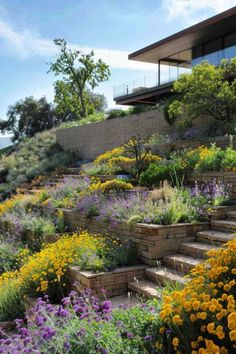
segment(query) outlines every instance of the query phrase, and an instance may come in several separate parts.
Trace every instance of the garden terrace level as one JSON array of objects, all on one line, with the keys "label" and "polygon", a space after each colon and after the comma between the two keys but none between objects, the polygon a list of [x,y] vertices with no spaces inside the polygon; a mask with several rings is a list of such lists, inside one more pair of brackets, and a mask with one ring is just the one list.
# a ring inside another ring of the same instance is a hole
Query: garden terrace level
[{"label": "garden terrace level", "polygon": [[214,65],[218,66],[223,58],[229,59],[236,56],[236,6],[228,10],[183,30],[148,46],[130,54],[128,59],[149,63],[156,65],[156,71],[140,79],[127,82],[114,88],[114,99],[117,104],[130,105],[147,104],[154,105],[162,99],[170,96],[174,81],[183,73],[190,73],[193,66],[194,66],[205,60]]}]

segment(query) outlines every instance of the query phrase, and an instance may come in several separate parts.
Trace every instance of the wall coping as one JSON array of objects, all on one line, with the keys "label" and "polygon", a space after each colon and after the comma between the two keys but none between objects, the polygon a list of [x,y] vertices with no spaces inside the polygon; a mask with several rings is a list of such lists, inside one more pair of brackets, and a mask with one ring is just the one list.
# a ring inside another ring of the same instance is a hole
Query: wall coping
[{"label": "wall coping", "polygon": [[85,271],[81,271],[79,266],[71,267],[72,270],[77,271],[83,276],[89,279],[99,276],[117,274],[122,273],[135,271],[140,270],[144,270],[149,267],[146,265],[142,265],[142,264],[140,265],[126,266],[114,269],[113,271],[103,272]]}]

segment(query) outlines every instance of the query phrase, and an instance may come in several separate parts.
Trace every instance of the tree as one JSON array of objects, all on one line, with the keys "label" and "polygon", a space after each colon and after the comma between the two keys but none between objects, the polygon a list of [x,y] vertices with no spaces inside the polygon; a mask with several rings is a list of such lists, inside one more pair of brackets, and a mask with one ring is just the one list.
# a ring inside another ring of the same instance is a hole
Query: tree
[{"label": "tree", "polygon": [[[76,120],[81,114],[81,104],[77,94],[71,87],[70,83],[61,80],[57,80],[54,84],[55,95],[54,100],[57,113],[66,117],[66,120]],[[103,112],[107,105],[105,95],[95,93],[87,89],[84,93],[84,98],[85,105],[87,109],[85,114],[92,114],[94,111],[99,112]]]},{"label": "tree", "polygon": [[174,100],[169,106],[169,116],[172,121],[178,117],[182,118],[182,122],[187,125],[191,125],[192,121],[199,116],[207,116],[226,123],[234,121],[236,116],[236,81],[235,77],[236,69],[236,57],[230,61],[224,60],[219,67],[211,65],[207,62],[204,62],[194,67],[191,74],[183,74],[174,84],[174,90],[179,96],[179,98]]},{"label": "tree", "polygon": [[55,114],[55,111],[52,104],[48,103],[45,97],[43,97],[38,100],[31,96],[17,102],[13,105],[9,106],[7,113],[8,120],[0,120],[0,131],[4,133],[8,132],[13,134],[12,139],[13,142],[17,141],[25,137],[31,137],[37,133],[45,130],[50,129],[59,123],[63,118]]},{"label": "tree", "polygon": [[59,110],[66,110],[66,108],[75,115],[81,117],[85,117],[88,112],[91,114],[94,108],[94,103],[89,94],[88,88],[92,90],[99,85],[99,83],[106,81],[110,75],[110,71],[108,65],[104,63],[101,59],[95,62],[94,57],[94,52],[92,51],[86,55],[79,50],[75,49],[68,49],[67,42],[63,39],[55,39],[54,43],[60,48],[60,52],[55,62],[50,64],[50,71],[54,73],[57,76],[61,75],[62,79],[56,81],[54,85],[55,89],[55,101],[58,106]]}]

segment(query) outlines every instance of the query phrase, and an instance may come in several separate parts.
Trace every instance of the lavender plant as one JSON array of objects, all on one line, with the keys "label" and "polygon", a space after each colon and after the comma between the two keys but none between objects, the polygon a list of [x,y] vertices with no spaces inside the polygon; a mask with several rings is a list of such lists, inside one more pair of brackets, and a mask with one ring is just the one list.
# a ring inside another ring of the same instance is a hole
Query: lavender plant
[{"label": "lavender plant", "polygon": [[17,353],[50,353],[61,354],[66,353],[70,354],[75,353],[81,354],[104,353],[124,353],[128,354],[139,353],[158,353],[154,343],[157,335],[157,328],[159,324],[158,310],[160,309],[160,304],[157,300],[144,304],[113,307],[110,301],[106,299],[100,303],[98,298],[91,295],[91,291],[87,290],[79,296],[76,292],[71,292],[69,296],[63,299],[61,305],[51,305],[48,300],[47,295],[44,299],[39,298],[36,305],[26,314],[27,328],[23,320],[17,320],[17,334],[10,336],[1,331],[0,348],[0,353],[8,354]]}]

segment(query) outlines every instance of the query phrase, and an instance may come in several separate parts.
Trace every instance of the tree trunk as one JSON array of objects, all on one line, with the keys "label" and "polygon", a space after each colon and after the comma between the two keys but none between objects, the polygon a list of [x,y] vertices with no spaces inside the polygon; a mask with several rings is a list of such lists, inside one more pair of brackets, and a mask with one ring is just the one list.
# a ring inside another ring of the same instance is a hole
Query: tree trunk
[{"label": "tree trunk", "polygon": [[86,109],[84,101],[83,92],[80,92],[80,96],[81,108],[81,114],[80,112],[82,118],[86,117]]}]

